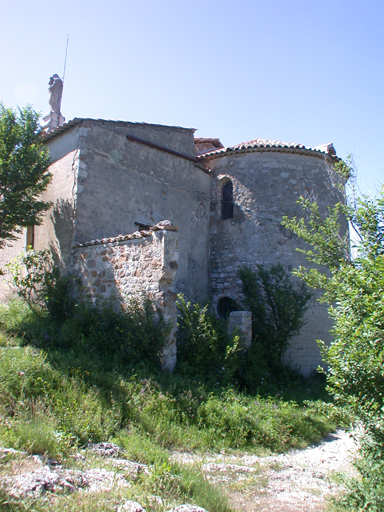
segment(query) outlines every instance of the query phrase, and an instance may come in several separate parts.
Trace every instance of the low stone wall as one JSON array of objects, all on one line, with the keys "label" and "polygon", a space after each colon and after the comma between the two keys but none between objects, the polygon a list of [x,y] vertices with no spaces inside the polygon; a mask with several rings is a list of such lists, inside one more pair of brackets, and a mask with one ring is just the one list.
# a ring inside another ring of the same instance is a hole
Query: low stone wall
[{"label": "low stone wall", "polygon": [[76,276],[80,278],[86,294],[92,297],[98,296],[115,298],[121,301],[127,300],[131,296],[145,292],[163,316],[165,321],[170,321],[172,328],[167,344],[164,348],[163,357],[163,368],[170,370],[174,368],[176,361],[176,323],[177,319],[176,296],[173,284],[178,267],[178,239],[177,228],[166,222],[162,222],[147,231],[136,232],[131,235],[119,236],[114,238],[98,240],[76,245],[74,249],[74,257],[73,266]]}]

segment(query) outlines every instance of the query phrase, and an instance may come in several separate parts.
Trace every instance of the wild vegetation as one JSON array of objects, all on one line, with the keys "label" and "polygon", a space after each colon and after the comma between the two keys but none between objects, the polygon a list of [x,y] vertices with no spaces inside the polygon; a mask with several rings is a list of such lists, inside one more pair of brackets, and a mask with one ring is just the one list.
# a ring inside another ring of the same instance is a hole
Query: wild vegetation
[{"label": "wild vegetation", "polygon": [[[162,495],[169,501],[195,503],[213,512],[231,510],[225,497],[213,490],[200,474],[192,469],[187,470],[169,460],[171,450],[215,451],[226,450],[245,450],[258,453],[277,452],[307,446],[348,420],[341,409],[320,399],[326,397],[322,376],[306,379],[290,371],[278,381],[271,379],[247,392],[237,380],[242,356],[237,335],[229,336],[221,322],[204,307],[180,302],[180,324],[181,340],[192,340],[198,364],[193,371],[188,354],[172,376],[160,371],[161,351],[169,328],[155,313],[147,297],[135,298],[120,309],[109,301],[77,302],[72,297],[71,280],[61,279],[49,265],[44,270],[51,276],[35,282],[31,271],[32,282],[26,282],[20,261],[13,269],[13,280],[24,298],[39,295],[39,300],[16,300],[0,307],[1,338],[0,359],[0,444],[33,454],[43,454],[61,461],[68,467],[76,467],[74,455],[89,443],[113,441],[126,450],[126,458],[151,465],[150,474],[141,476],[129,492],[131,497],[143,499],[151,495]],[[66,497],[66,510],[81,509],[76,497]],[[114,510],[111,495],[105,502],[99,510]],[[49,505],[59,510],[63,499],[59,496]],[[25,295],[26,288],[36,287],[38,291]],[[10,461],[2,460],[3,468]],[[268,395],[278,389],[278,394]]]},{"label": "wild vegetation", "polygon": [[[310,244],[310,249],[302,251],[313,266],[309,268],[301,267],[294,272],[309,285],[323,291],[323,301],[328,303],[330,316],[334,319],[334,341],[329,348],[322,345],[323,357],[329,368],[327,375],[328,390],[333,395],[335,402],[353,413],[359,419],[361,432],[361,455],[356,461],[361,477],[347,484],[350,492],[345,495],[341,503],[348,510],[361,510],[382,511],[384,507],[384,401],[384,296],[384,196],[383,190],[376,199],[360,198],[350,204],[340,203],[323,215],[316,203],[301,199],[304,214],[302,219],[285,219],[282,224]],[[352,254],[347,229],[346,219],[353,230],[355,241]],[[341,172],[348,177],[350,169],[340,162]]]},{"label": "wild vegetation", "polygon": [[30,106],[16,111],[4,107],[0,102],[0,248],[7,241],[15,240],[21,232],[23,227],[32,226],[40,223],[44,212],[49,208],[50,204],[41,200],[40,195],[48,186],[51,180],[51,175],[49,171],[50,159],[48,151],[43,145],[41,139],[41,129],[39,125],[39,116]]},{"label": "wild vegetation", "polygon": [[300,374],[284,362],[284,355],[289,345],[290,338],[299,332],[304,323],[304,316],[311,295],[304,283],[293,284],[292,278],[281,264],[266,266],[258,265],[254,271],[246,267],[240,268],[238,273],[241,280],[244,299],[243,304],[232,303],[233,309],[244,309],[252,312],[252,335],[251,346],[245,350],[239,333],[228,333],[227,321],[217,318],[209,302],[202,304],[186,302],[183,296],[179,296],[178,349],[178,360],[177,371],[182,375],[195,377],[223,385],[233,385],[243,391],[253,394],[263,393],[278,394],[284,392],[285,396],[289,394],[290,383],[295,387],[300,379]]}]

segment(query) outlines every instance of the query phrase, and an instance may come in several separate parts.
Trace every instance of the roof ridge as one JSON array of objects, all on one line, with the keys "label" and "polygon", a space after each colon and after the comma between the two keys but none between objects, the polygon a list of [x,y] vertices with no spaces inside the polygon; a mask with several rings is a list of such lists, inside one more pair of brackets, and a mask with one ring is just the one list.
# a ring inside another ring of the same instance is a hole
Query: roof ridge
[{"label": "roof ridge", "polygon": [[332,143],[325,144],[314,147],[309,147],[299,143],[287,142],[272,139],[256,138],[241,143],[208,152],[197,157],[198,159],[202,159],[219,156],[230,153],[241,152],[245,152],[259,149],[264,150],[296,150],[309,152],[317,154],[318,156],[325,155],[336,157],[336,152]]}]

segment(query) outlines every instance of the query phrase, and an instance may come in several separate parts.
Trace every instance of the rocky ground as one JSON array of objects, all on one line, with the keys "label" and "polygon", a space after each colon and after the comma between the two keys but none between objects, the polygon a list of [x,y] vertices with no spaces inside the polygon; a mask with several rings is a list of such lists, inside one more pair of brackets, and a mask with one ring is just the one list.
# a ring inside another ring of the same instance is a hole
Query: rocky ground
[{"label": "rocky ground", "polygon": [[272,511],[276,512],[321,511],[325,510],[327,499],[334,496],[342,490],[342,484],[336,483],[335,475],[342,473],[353,473],[353,468],[351,463],[357,448],[354,439],[346,432],[339,430],[335,433],[330,434],[319,444],[303,450],[296,450],[283,454],[264,457],[259,457],[252,455],[243,455],[236,457],[223,454],[203,460],[187,454],[173,454],[174,459],[184,463],[200,463],[202,470],[211,481],[223,486],[230,497],[232,503],[237,510],[244,512],[263,512]]},{"label": "rocky ground", "polygon": [[[303,511],[324,511],[327,498],[340,492],[341,486],[331,477],[340,472],[353,472],[351,461],[356,450],[356,444],[349,434],[340,430],[329,435],[319,444],[303,450],[296,450],[285,454],[262,457],[244,454],[238,456],[222,454],[206,457],[185,453],[173,453],[171,458],[184,464],[193,464],[201,470],[211,482],[224,488],[236,510],[247,512],[256,511],[292,512]],[[18,498],[41,498],[45,493],[85,491],[107,491],[112,488],[129,486],[130,479],[134,480],[139,473],[151,471],[149,467],[125,460],[118,446],[108,443],[90,446],[90,450],[105,460],[108,468],[76,469],[66,469],[55,461],[36,456],[28,456],[9,449],[0,449],[0,459],[12,459],[11,474],[2,474],[0,481],[1,485],[9,495]],[[116,508],[117,512],[140,512],[144,509],[138,503],[127,500]],[[168,511],[181,512],[205,512],[201,508],[185,504]],[[78,454],[80,462],[83,455]]]}]

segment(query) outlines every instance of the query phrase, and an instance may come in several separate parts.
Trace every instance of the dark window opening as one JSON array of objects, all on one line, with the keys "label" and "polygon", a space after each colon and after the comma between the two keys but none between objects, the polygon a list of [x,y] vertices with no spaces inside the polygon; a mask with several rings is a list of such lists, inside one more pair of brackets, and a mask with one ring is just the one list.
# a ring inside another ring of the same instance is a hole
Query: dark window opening
[{"label": "dark window opening", "polygon": [[27,250],[32,249],[34,249],[35,243],[35,231],[34,226],[29,226],[27,227],[26,240],[26,248]]},{"label": "dark window opening", "polygon": [[234,207],[233,200],[233,185],[231,181],[227,181],[223,186],[222,191],[222,220],[233,218],[233,211]]},{"label": "dark window opening", "polygon": [[219,300],[217,307],[217,312],[220,318],[225,319],[228,317],[231,312],[239,310],[236,303],[232,298],[228,297],[224,297]]}]

